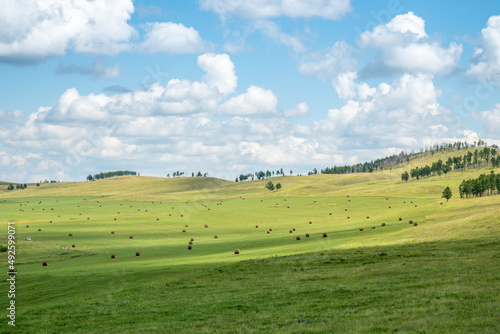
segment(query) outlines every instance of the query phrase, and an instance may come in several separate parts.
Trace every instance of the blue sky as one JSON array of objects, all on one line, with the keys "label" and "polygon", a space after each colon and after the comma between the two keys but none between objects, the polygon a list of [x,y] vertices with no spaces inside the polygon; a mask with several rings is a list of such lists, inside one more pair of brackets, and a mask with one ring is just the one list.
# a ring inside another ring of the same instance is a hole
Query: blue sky
[{"label": "blue sky", "polygon": [[188,174],[200,172],[231,180],[241,173],[281,169],[301,174],[316,168],[362,162],[443,142],[484,140],[490,144],[500,144],[500,3],[496,1],[469,2],[443,1],[258,0],[140,1],[120,0],[69,1],[51,0],[0,1],[2,9],[0,16],[0,181],[35,182],[40,180],[81,181],[89,174],[113,170],[135,170],[144,175],[165,176],[179,170]]}]

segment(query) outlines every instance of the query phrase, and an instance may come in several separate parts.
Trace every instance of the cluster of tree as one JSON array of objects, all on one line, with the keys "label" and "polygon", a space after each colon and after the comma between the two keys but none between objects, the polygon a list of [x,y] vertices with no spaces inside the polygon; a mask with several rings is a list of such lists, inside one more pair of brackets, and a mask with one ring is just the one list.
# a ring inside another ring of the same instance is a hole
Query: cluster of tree
[{"label": "cluster of tree", "polygon": [[[265,172],[261,170],[254,173],[244,174],[240,174],[240,176],[235,179],[236,182],[240,182],[248,180],[254,180],[254,178],[257,178],[258,180],[268,178],[275,176],[284,176],[285,174],[283,170],[283,168],[280,169],[275,171],[266,170]],[[290,171],[290,175],[292,175],[293,171],[291,169]]]},{"label": "cluster of tree", "polygon": [[500,194],[500,174],[495,174],[493,170],[489,175],[487,174],[482,174],[476,179],[463,180],[459,188],[460,197],[463,198],[476,197],[484,195],[486,192],[486,195],[492,195],[495,191]]},{"label": "cluster of tree", "polygon": [[269,191],[273,191],[275,189],[280,190],[282,187],[280,183],[278,183],[275,185],[274,186],[273,182],[269,181],[265,186]]},{"label": "cluster of tree", "polygon": [[7,190],[21,189],[25,189],[27,188],[27,184],[26,183],[24,184],[16,184],[15,188],[14,186],[11,182],[7,188]]},{"label": "cluster of tree", "polygon": [[133,176],[137,175],[137,172],[133,171],[113,171],[109,172],[102,173],[104,172],[102,172],[98,174],[90,175],[87,176],[87,181],[91,181],[96,180],[108,178],[120,176],[128,176],[132,175]]},{"label": "cluster of tree", "polygon": [[[482,140],[472,142],[472,144],[465,142],[460,142],[437,144],[416,151],[412,151],[409,153],[403,151],[398,154],[389,156],[369,162],[362,163],[351,165],[328,167],[319,171],[323,174],[332,174],[363,173],[386,169],[396,166],[401,166],[405,162],[408,164],[413,158],[425,156],[429,154],[433,155],[440,152],[450,151],[454,149],[460,150],[464,148],[486,146],[486,142]],[[316,167],[307,175],[318,174]],[[492,145],[491,147],[498,150],[497,145]]]},{"label": "cluster of tree", "polygon": [[449,157],[444,163],[440,158],[438,161],[432,163],[431,166],[427,165],[423,167],[411,169],[409,174],[406,170],[401,176],[402,181],[408,181],[409,177],[419,179],[425,177],[437,175],[446,174],[451,171],[458,171],[456,170],[464,171],[469,167],[480,167],[482,163],[486,167],[490,162],[493,168],[500,167],[500,156],[494,157],[499,153],[496,148],[485,147],[482,149],[476,149],[473,153],[469,151],[462,156]]},{"label": "cluster of tree", "polygon": [[[206,173],[202,174],[200,170],[196,175],[196,177],[208,177],[208,173]],[[195,177],[194,171],[192,174],[192,177]]]}]

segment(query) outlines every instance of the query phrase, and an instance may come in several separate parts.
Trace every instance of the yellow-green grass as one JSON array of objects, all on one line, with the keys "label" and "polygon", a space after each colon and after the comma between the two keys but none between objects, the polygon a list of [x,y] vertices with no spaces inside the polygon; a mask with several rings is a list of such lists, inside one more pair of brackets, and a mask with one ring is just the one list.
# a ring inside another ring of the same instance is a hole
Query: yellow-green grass
[{"label": "yellow-green grass", "polygon": [[[18,327],[34,332],[229,332],[344,332],[429,331],[494,332],[498,330],[498,268],[500,229],[499,195],[460,201],[457,189],[462,179],[490,171],[482,169],[402,183],[397,169],[368,174],[303,176],[273,178],[272,182],[281,182],[284,188],[270,193],[264,186],[269,180],[238,183],[208,178],[177,178],[123,177],[93,182],[46,184],[0,193],[0,228],[6,230],[8,221],[16,221],[16,239]],[[455,194],[448,203],[439,196],[448,184]],[[482,304],[476,310],[467,310],[469,303]],[[194,237],[193,250],[187,250],[188,241]],[[0,295],[1,305],[7,305],[6,295]],[[7,291],[6,281],[2,281],[1,289]],[[418,226],[409,225],[409,219],[417,222]],[[240,249],[242,254],[234,255],[234,249]]]}]

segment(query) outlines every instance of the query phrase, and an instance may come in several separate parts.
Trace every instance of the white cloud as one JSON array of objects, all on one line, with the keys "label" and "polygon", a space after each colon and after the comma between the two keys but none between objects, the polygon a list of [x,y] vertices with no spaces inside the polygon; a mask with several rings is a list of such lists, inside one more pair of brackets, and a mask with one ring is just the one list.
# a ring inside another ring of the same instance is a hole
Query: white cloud
[{"label": "white cloud", "polygon": [[140,51],[147,53],[163,53],[176,54],[195,53],[204,51],[206,48],[206,44],[199,35],[199,32],[192,27],[185,27],[182,23],[162,22],[146,23],[146,39],[139,47]]},{"label": "white cloud", "polygon": [[256,29],[260,31],[266,36],[270,38],[279,44],[281,44],[290,47],[293,51],[298,53],[306,51],[306,48],[302,42],[298,38],[282,32],[281,28],[275,23],[270,21],[264,20],[258,20],[254,25]]},{"label": "white cloud", "polygon": [[383,75],[408,72],[417,73],[421,72],[430,74],[449,73],[456,69],[462,52],[462,46],[452,42],[448,48],[444,48],[436,41],[432,41],[425,32],[425,21],[411,12],[410,13],[398,15],[392,19],[388,24],[376,26],[372,31],[367,31],[361,34],[358,42],[360,47],[365,49],[374,48],[378,49],[378,54],[368,64],[362,71],[364,76]]},{"label": "white cloud", "polygon": [[353,47],[344,41],[340,41],[335,43],[332,47],[322,52],[318,52],[312,53],[302,58],[299,68],[299,72],[305,75],[310,75],[322,78],[331,78],[341,73],[356,70],[357,64],[355,51]]},{"label": "white cloud", "polygon": [[310,108],[308,104],[304,102],[301,102],[293,107],[285,110],[284,112],[284,116],[287,117],[300,117],[304,116],[309,112]]},{"label": "white cloud", "polygon": [[205,10],[210,10],[220,15],[224,19],[228,16],[235,15],[255,19],[270,18],[284,16],[295,18],[300,18],[317,17],[334,20],[339,20],[347,13],[351,11],[350,0],[311,0],[307,1],[291,0],[256,0],[252,1],[238,0],[200,0],[200,7]]},{"label": "white cloud", "polygon": [[135,31],[127,22],[134,10],[132,0],[61,1],[56,0],[10,1],[4,0],[1,5],[0,18],[0,61],[19,63],[37,62],[51,56],[62,55],[71,50],[77,53],[115,55],[129,48],[129,39],[134,35]]},{"label": "white cloud", "polygon": [[270,90],[266,90],[260,87],[250,86],[247,90],[247,92],[232,98],[219,107],[219,113],[227,115],[248,115],[276,113],[278,100],[275,94]]},{"label": "white cloud", "polygon": [[484,127],[484,131],[486,135],[496,140],[500,140],[500,103],[497,103],[490,111],[474,112],[473,115],[474,117],[482,122]]},{"label": "white cloud", "polygon": [[481,38],[478,46],[475,51],[473,59],[473,63],[467,71],[466,74],[479,80],[495,83],[500,85],[500,16],[491,16],[488,20],[486,27],[481,32]]},{"label": "white cloud", "polygon": [[203,78],[203,82],[207,83],[209,86],[214,87],[222,94],[228,94],[233,92],[237,85],[237,77],[234,71],[234,65],[227,54],[205,54],[198,57],[198,65],[207,73]]}]

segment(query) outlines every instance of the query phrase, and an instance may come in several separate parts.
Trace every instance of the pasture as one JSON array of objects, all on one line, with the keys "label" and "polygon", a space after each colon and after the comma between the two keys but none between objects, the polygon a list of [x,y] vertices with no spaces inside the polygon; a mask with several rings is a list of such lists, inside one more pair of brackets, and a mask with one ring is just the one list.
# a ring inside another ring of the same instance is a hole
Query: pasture
[{"label": "pasture", "polygon": [[[500,228],[498,195],[461,201],[456,189],[463,176],[458,173],[407,183],[398,180],[400,170],[367,174],[272,178],[283,185],[283,190],[271,192],[264,188],[265,180],[237,184],[210,178],[187,178],[167,179],[143,177],[123,177],[84,183],[44,184],[15,192],[0,192],[0,228],[5,229],[8,221],[16,221],[17,314],[16,329],[23,332],[93,332],[139,333],[144,332],[312,332],[499,332],[498,265]],[[439,197],[444,185],[450,185],[455,195],[448,204]],[[0,295],[1,304],[6,305],[6,295]],[[2,292],[8,284],[2,280]],[[5,321],[0,328],[8,331]]]}]

